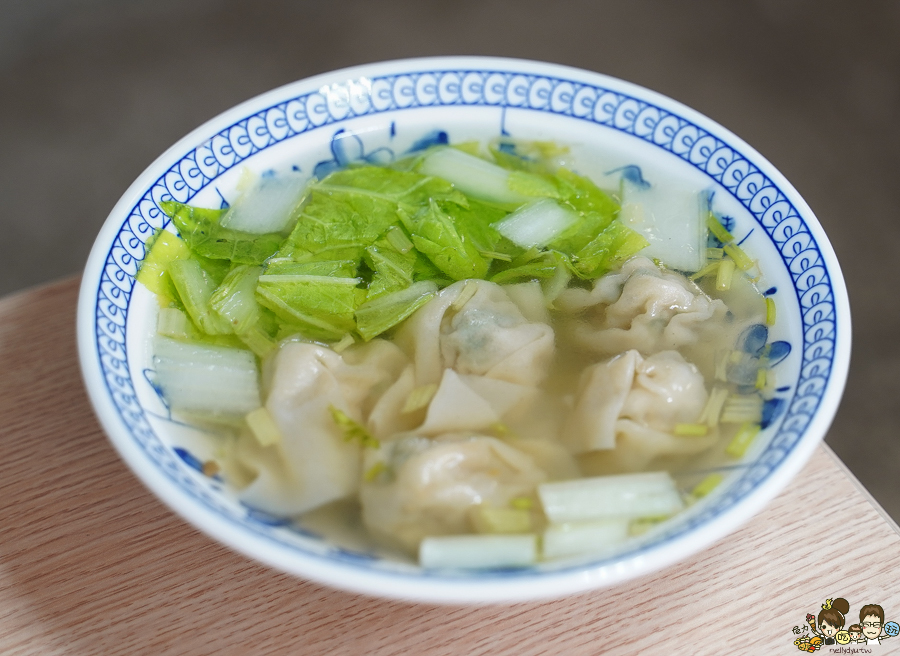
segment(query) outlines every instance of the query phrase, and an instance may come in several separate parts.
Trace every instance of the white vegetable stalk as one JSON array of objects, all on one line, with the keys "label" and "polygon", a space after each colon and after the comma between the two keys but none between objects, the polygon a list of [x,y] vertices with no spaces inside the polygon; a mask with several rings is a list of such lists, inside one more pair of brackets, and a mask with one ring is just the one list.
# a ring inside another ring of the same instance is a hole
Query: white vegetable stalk
[{"label": "white vegetable stalk", "polygon": [[265,176],[260,178],[256,185],[240,196],[223,218],[221,224],[225,227],[250,233],[261,234],[286,230],[294,209],[302,199],[305,182],[299,175],[285,174],[277,176]]},{"label": "white vegetable stalk", "polygon": [[522,203],[528,201],[527,197],[512,190],[509,185],[509,171],[487,161],[453,148],[445,148],[436,151],[426,157],[421,164],[420,171],[426,175],[443,178],[449,181],[465,194],[487,201],[501,203]]},{"label": "white vegetable stalk", "polygon": [[526,566],[534,563],[537,558],[537,537],[530,535],[465,535],[425,538],[420,545],[419,560],[422,567],[429,569],[478,569]]},{"label": "white vegetable stalk", "polygon": [[623,186],[623,202],[619,217],[623,223],[646,238],[650,244],[640,253],[649,258],[659,260],[668,267],[687,272],[697,272],[705,266],[707,259],[707,217],[709,213],[709,198],[707,193],[686,192],[677,188],[669,188],[656,184],[646,190],[624,181]]},{"label": "white vegetable stalk", "polygon": [[524,248],[544,247],[578,221],[579,217],[575,212],[564,208],[552,199],[545,198],[521,207],[492,226],[502,235],[517,245]]},{"label": "white vegetable stalk", "polygon": [[541,484],[537,490],[546,515],[552,523],[579,522],[585,521],[618,518],[665,517],[677,513],[685,507],[671,477],[665,472],[645,473],[608,476]]},{"label": "white vegetable stalk", "polygon": [[173,410],[218,416],[225,415],[244,415],[261,406],[256,360],[252,352],[240,349],[180,342],[164,337],[157,337],[155,341],[154,359],[157,381],[168,403]]},{"label": "white vegetable stalk", "polygon": [[601,552],[622,543],[628,538],[630,519],[611,519],[590,522],[568,523],[552,525],[543,533],[543,556],[547,559]]}]

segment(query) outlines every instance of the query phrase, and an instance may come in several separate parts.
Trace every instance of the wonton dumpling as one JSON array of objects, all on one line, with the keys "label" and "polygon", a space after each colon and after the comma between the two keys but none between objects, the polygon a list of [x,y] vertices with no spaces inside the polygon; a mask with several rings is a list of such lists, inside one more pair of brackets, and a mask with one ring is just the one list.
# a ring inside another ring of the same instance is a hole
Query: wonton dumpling
[{"label": "wonton dumpling", "polygon": [[[409,318],[398,332],[396,341],[416,363],[416,385],[439,383],[445,368],[449,367],[461,374],[473,374],[524,385],[537,385],[546,377],[554,352],[554,336],[552,328],[545,323],[528,321],[515,303],[511,301],[501,286],[482,280],[468,280],[455,283],[446,288]],[[463,300],[460,307],[454,307],[458,300]]]},{"label": "wonton dumpling", "polygon": [[243,465],[258,472],[254,481],[240,493],[241,499],[253,507],[278,515],[298,514],[354,493],[358,489],[361,455],[359,445],[345,441],[330,412],[330,405],[338,408],[360,423],[377,397],[397,376],[408,360],[395,345],[383,340],[374,340],[362,346],[349,348],[342,355],[317,344],[294,342],[283,345],[273,361],[271,387],[266,406],[282,435],[281,443],[264,449],[245,443],[238,450],[238,458],[244,457]]},{"label": "wonton dumpling", "polygon": [[[659,351],[693,346],[705,340],[707,331],[722,332],[728,310],[723,301],[710,299],[697,286],[678,273],[662,270],[646,257],[634,257],[620,269],[597,280],[592,291],[572,287],[562,292],[554,304],[563,313],[580,316],[567,324],[566,329],[576,344],[603,355],[611,355],[634,348],[646,356]],[[733,335],[725,347],[730,347],[734,339]]]},{"label": "wonton dumpling", "polygon": [[386,468],[385,479],[363,483],[360,494],[363,522],[371,533],[387,543],[398,545],[414,553],[423,537],[471,533],[467,515],[470,507],[482,503],[505,508],[513,498],[533,494],[537,485],[548,479],[547,475],[535,462],[531,456],[495,438],[478,435],[450,434],[437,439],[409,436],[384,445],[376,452],[366,453],[366,467],[384,461]]},{"label": "wonton dumpling", "polygon": [[436,435],[469,430],[476,431],[488,429],[507,420],[515,418],[535,402],[539,394],[537,388],[482,376],[460,375],[448,368],[444,372],[441,382],[428,407],[424,423],[415,430],[422,435]]},{"label": "wonton dumpling", "polygon": [[636,350],[630,350],[608,361],[592,365],[583,374],[575,408],[563,432],[563,441],[575,455],[602,450],[603,455],[592,458],[618,463],[622,470],[633,471],[645,468],[655,457],[699,452],[710,446],[715,439],[712,435],[704,437],[680,437],[672,434],[677,424],[696,422],[708,399],[703,377],[695,366],[674,351],[663,351],[644,359]]}]

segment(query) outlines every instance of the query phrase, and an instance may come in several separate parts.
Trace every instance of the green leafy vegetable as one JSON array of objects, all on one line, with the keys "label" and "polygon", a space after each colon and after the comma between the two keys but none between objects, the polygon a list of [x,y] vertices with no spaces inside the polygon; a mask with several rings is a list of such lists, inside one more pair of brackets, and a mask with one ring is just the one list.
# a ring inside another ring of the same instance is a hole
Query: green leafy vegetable
[{"label": "green leafy vegetable", "polygon": [[367,341],[396,325],[405,319],[431,299],[438,289],[436,284],[431,281],[421,281],[401,290],[380,296],[361,305],[356,312],[357,332]]},{"label": "green leafy vegetable", "polygon": [[257,299],[260,304],[270,309],[280,318],[287,322],[302,327],[309,337],[328,341],[339,340],[348,332],[355,328],[354,313],[365,297],[366,291],[352,284],[347,284],[347,279],[340,278],[316,277],[312,280],[297,280],[292,282],[268,281],[261,275],[257,289]]},{"label": "green leafy vegetable", "polygon": [[467,232],[465,225],[457,225],[452,214],[432,199],[428,205],[412,216],[402,212],[400,218],[407,229],[417,250],[423,254],[441,271],[454,280],[486,277],[490,262],[480,254],[480,250]]},{"label": "green leafy vegetable", "polygon": [[172,220],[182,237],[193,252],[206,258],[231,261],[236,264],[246,264],[259,265],[276,252],[284,237],[277,233],[256,234],[248,233],[223,227],[219,223],[226,210],[216,210],[194,207],[173,201],[160,202],[160,207]]},{"label": "green leafy vegetable", "polygon": [[404,252],[399,251],[389,239],[385,238],[366,248],[365,261],[375,274],[368,288],[367,301],[373,300],[385,294],[403,289],[413,284],[415,267],[418,256],[416,251],[411,249]]}]

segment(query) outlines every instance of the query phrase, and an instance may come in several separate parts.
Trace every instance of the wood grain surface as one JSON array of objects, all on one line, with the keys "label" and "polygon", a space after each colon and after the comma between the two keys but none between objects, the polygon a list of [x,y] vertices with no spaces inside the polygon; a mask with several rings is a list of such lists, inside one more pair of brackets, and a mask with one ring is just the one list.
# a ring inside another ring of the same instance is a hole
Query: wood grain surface
[{"label": "wood grain surface", "polygon": [[[143,487],[119,459],[99,427],[85,394],[76,356],[74,326],[77,280],[69,280],[0,300],[0,653],[5,654],[445,654],[537,655],[542,654],[711,654],[797,653],[792,629],[830,597],[843,596],[851,603],[850,624],[863,604],[880,603],[890,619],[900,619],[900,535],[829,451],[823,446],[791,486],[750,523],[703,553],[661,573],[617,587],[550,602],[501,606],[445,607],[384,601],[331,590],[273,571],[218,545],[174,516]],[[900,650],[900,637],[872,650],[882,654]]]}]

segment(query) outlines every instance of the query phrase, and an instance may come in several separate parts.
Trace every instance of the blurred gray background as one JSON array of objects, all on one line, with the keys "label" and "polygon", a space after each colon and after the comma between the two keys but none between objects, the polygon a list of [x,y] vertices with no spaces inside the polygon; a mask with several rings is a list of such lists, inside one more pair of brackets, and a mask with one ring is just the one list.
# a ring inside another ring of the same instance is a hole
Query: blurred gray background
[{"label": "blurred gray background", "polygon": [[332,69],[370,61],[439,54],[487,54],[547,60],[611,74],[660,91],[703,112],[749,142],[780,169],[808,201],[829,234],[846,276],[854,315],[854,353],[847,393],[827,441],[890,514],[900,519],[900,393],[900,312],[896,250],[900,245],[900,2],[893,0],[681,0],[580,1],[492,0],[441,2],[353,0],[307,2],[300,0],[0,0],[0,295],[80,272],[96,233],[115,202],[142,169],[185,133],[232,105],[278,85]]}]

